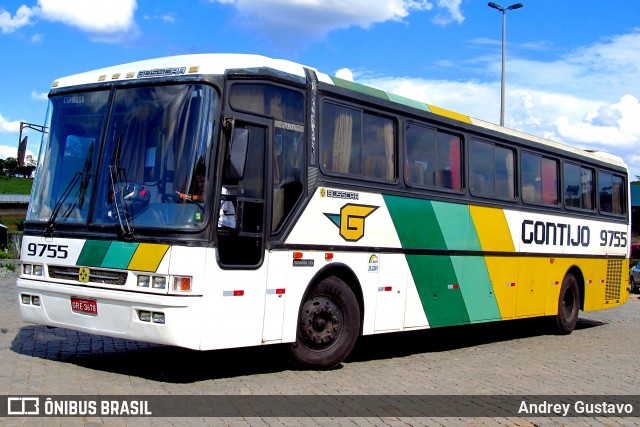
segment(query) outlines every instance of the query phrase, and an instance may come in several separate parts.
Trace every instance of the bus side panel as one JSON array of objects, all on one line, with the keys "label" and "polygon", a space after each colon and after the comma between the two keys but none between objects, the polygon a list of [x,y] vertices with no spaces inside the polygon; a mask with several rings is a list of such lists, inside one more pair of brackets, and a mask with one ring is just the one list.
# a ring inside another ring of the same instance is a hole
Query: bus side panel
[{"label": "bus side panel", "polygon": [[206,296],[201,325],[202,331],[202,341],[201,350],[207,350],[260,345],[262,341],[263,327],[269,258],[268,253],[265,254],[265,259],[260,267],[254,270],[225,270],[220,268],[216,260],[215,250],[211,249],[207,253]]},{"label": "bus side panel", "polygon": [[516,285],[517,290],[516,313],[516,317],[526,317],[543,315],[545,310],[546,288],[548,284],[548,268],[549,262],[548,258],[537,258],[521,257],[519,260],[519,280]]},{"label": "bus side panel", "polygon": [[367,275],[377,275],[378,279],[374,328],[376,332],[387,331],[398,331],[403,329],[405,320],[405,307],[407,307],[407,278],[410,274],[405,257],[399,254],[372,254],[369,258],[369,264],[367,270]]},{"label": "bus side panel", "polygon": [[519,262],[518,258],[512,257],[486,257],[485,260],[489,273],[493,291],[496,297],[500,313],[502,319],[511,319],[515,317],[518,292],[516,285],[518,281],[518,268]]},{"label": "bus side panel", "polygon": [[459,281],[459,285],[471,323],[481,322],[495,320],[501,320],[501,316],[498,303],[493,289],[485,259],[480,256],[455,256],[451,258]]}]

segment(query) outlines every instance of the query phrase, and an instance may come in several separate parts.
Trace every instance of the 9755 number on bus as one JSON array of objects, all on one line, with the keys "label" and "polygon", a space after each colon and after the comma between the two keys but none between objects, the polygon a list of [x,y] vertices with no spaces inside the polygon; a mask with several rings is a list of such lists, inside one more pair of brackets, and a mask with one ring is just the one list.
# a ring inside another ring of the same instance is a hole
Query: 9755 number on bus
[{"label": "9755 number on bus", "polygon": [[627,233],[625,232],[610,230],[602,230],[600,233],[600,246],[619,247],[626,247],[628,242],[627,237]]},{"label": "9755 number on bus", "polygon": [[27,246],[27,254],[30,256],[34,256],[51,258],[66,259],[68,256],[68,245],[44,244],[29,243]]}]

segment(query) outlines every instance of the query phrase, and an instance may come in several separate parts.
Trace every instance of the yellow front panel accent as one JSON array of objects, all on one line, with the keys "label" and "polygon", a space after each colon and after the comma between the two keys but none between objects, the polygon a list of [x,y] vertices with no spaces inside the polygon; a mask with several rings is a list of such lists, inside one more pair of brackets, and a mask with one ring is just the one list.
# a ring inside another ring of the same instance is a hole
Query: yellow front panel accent
[{"label": "yellow front panel accent", "polygon": [[503,210],[499,209],[474,206],[469,206],[472,217],[481,246],[482,250],[487,251],[511,252],[515,251],[511,235]]},{"label": "yellow front panel accent", "polygon": [[514,257],[486,257],[485,259],[491,282],[502,319],[509,319],[515,317],[518,290],[517,286],[518,276],[519,259]]},{"label": "yellow front panel accent", "polygon": [[128,269],[142,271],[155,272],[170,246],[168,245],[141,243],[134,254],[128,266]]},{"label": "yellow front panel accent", "polygon": [[429,108],[433,113],[450,118],[467,123],[471,124],[472,123],[471,119],[467,116],[456,112],[435,106],[427,104]]}]

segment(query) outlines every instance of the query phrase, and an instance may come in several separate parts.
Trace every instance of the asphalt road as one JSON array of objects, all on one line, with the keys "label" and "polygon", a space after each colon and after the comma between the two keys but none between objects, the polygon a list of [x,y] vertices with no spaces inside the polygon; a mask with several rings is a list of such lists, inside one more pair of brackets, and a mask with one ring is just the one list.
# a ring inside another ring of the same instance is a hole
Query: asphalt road
[{"label": "asphalt road", "polygon": [[[285,361],[283,346],[275,346],[202,352],[85,334],[69,330],[26,324],[19,319],[15,278],[1,278],[0,283],[0,387],[6,396],[51,395],[99,396],[112,395],[162,395],[184,400],[184,396],[217,395],[319,396],[370,395],[636,395],[640,395],[640,295],[632,294],[624,306],[597,312],[583,313],[575,331],[569,336],[548,335],[539,320],[523,320],[366,337],[360,340],[354,352],[339,368],[329,372],[293,370]],[[78,417],[0,418],[0,425],[235,425],[281,426],[285,425],[408,426],[420,425],[557,426],[564,425],[617,426],[640,425],[639,417],[594,417],[572,418],[534,416],[463,418],[385,416],[381,417],[290,417],[276,416],[195,417],[147,418]]]}]

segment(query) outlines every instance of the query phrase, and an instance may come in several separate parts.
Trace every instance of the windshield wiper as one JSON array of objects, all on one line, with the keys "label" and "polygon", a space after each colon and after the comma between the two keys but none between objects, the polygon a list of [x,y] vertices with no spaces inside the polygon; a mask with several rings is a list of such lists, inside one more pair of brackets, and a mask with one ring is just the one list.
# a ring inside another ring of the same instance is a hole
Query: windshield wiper
[{"label": "windshield wiper", "polygon": [[62,206],[73,190],[78,182],[80,182],[79,190],[73,203],[71,203],[65,211],[62,217],[67,218],[71,213],[75,207],[77,202],[80,209],[83,207],[87,188],[91,177],[91,170],[94,142],[91,141],[82,171],[75,173],[73,177],[63,192],[61,197],[59,198],[45,227],[45,236],[51,236],[55,227],[55,222]]},{"label": "windshield wiper", "polygon": [[125,169],[120,168],[120,158],[122,146],[122,135],[119,133],[116,145],[112,164],[109,165],[109,172],[111,189],[113,193],[115,211],[124,239],[134,239],[133,231],[130,225],[125,205],[125,198],[123,182],[127,182]]}]

